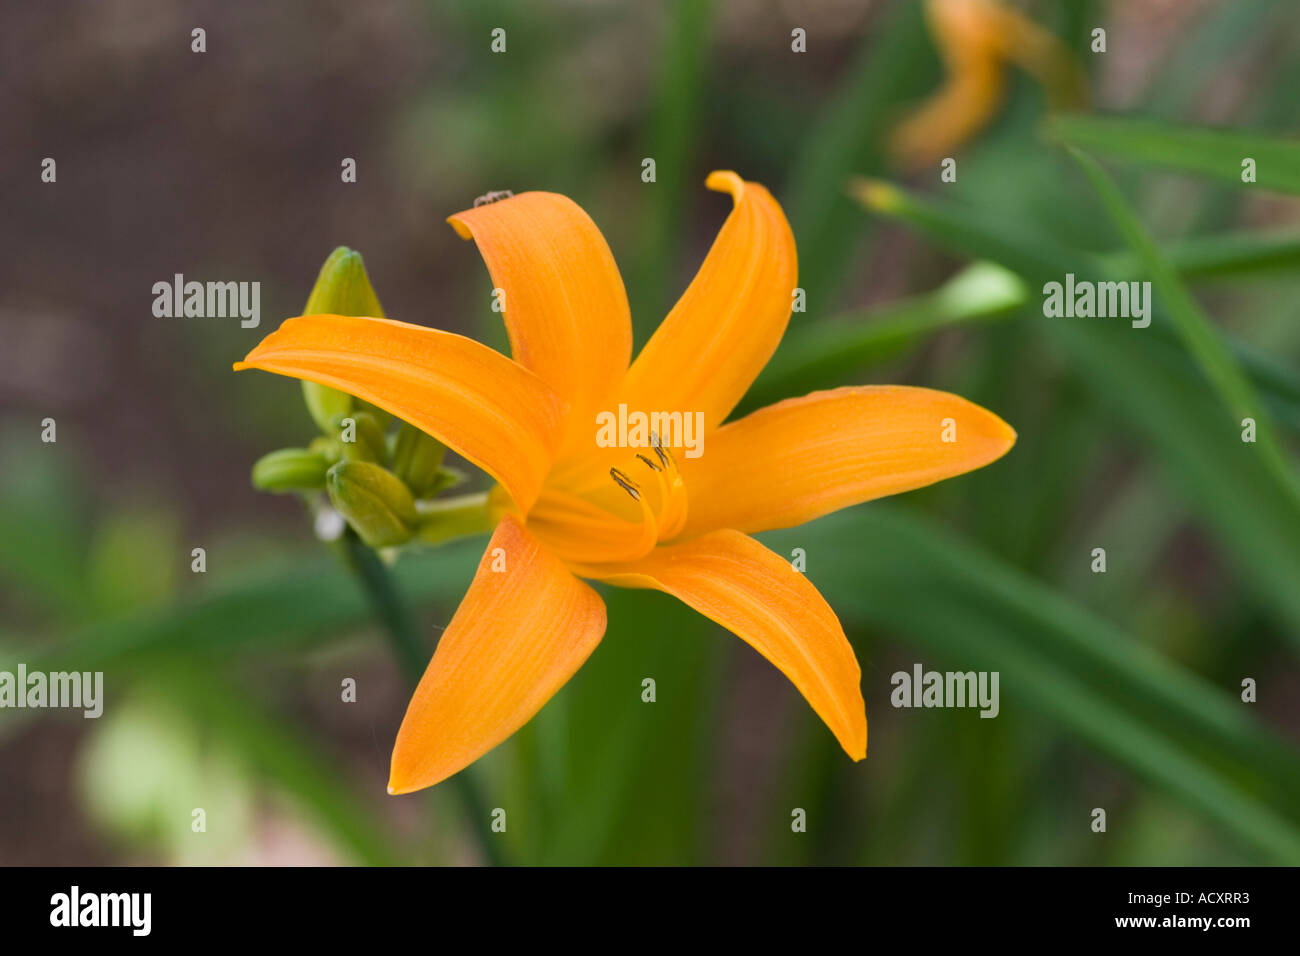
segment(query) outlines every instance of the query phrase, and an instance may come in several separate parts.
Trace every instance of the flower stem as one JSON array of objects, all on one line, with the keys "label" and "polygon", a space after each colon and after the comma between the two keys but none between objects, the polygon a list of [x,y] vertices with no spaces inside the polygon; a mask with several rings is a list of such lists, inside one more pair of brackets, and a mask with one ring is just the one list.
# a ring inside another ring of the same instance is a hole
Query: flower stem
[{"label": "flower stem", "polygon": [[439,544],[459,537],[492,531],[494,518],[486,493],[474,493],[429,501],[417,501],[417,508],[423,520],[417,537],[425,544]]},{"label": "flower stem", "polygon": [[[341,539],[343,558],[360,583],[387,637],[395,655],[414,689],[428,664],[410,609],[401,598],[389,569],[375,552],[348,527]],[[464,770],[451,777],[446,783],[456,793],[479,850],[489,865],[502,865],[507,862],[496,842],[486,835],[480,827],[489,817],[484,799],[469,770]]]}]

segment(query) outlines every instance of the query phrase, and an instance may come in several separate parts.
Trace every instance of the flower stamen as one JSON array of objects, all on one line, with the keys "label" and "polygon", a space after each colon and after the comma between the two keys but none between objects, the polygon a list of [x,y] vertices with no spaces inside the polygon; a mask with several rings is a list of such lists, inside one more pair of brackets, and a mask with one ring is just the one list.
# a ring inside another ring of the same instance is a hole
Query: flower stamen
[{"label": "flower stamen", "polygon": [[636,501],[640,502],[641,498],[640,489],[624,474],[616,468],[610,467],[610,474],[614,481]]},{"label": "flower stamen", "polygon": [[650,436],[653,449],[663,465],[668,468],[672,463],[666,451],[662,446],[661,440],[655,432],[651,431]]}]

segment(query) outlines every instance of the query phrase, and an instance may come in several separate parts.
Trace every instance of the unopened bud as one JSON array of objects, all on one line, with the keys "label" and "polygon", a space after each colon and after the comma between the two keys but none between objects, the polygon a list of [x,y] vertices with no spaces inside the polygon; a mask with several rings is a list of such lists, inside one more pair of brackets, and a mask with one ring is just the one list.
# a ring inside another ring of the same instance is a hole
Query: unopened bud
[{"label": "unopened bud", "polygon": [[347,520],[366,544],[373,548],[389,547],[408,542],[420,521],[412,495],[405,485],[389,471],[373,463],[356,461],[343,461],[330,468],[326,480],[326,487],[332,504]]},{"label": "unopened bud", "polygon": [[423,497],[431,492],[439,482],[441,466],[446,450],[445,445],[406,422],[402,422],[398,429],[392,455],[393,471],[408,487],[416,497]]},{"label": "unopened bud", "polygon": [[[360,254],[342,246],[335,249],[324,263],[303,311],[303,315],[324,314],[383,318],[384,313],[371,285]],[[329,433],[337,417],[345,416],[357,406],[353,397],[341,391],[305,380],[302,384],[305,403],[313,419],[322,430]]]},{"label": "unopened bud", "polygon": [[341,391],[309,381],[303,380],[301,383],[304,401],[311,416],[321,430],[327,432],[333,427],[331,423],[350,414],[353,408],[354,400],[352,396]]},{"label": "unopened bud", "polygon": [[337,437],[322,435],[312,440],[308,446],[309,450],[323,456],[331,465],[342,459],[343,455],[340,441]]},{"label": "unopened bud", "polygon": [[258,489],[269,492],[280,493],[317,491],[323,488],[330,463],[323,455],[308,449],[287,448],[271,452],[254,463],[252,470],[252,483]]},{"label": "unopened bud", "polygon": [[340,451],[344,460],[380,463],[386,460],[387,447],[383,428],[371,413],[356,408],[346,416],[336,419],[334,434],[338,437]]}]

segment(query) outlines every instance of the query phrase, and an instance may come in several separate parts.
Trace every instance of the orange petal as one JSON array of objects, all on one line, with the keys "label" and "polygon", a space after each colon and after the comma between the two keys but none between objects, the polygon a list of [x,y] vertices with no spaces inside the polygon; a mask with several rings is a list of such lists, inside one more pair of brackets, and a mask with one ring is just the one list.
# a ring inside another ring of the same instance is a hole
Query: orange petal
[{"label": "orange petal", "polygon": [[733,172],[713,172],[705,182],[709,189],[731,193],[735,205],[693,281],[635,360],[619,393],[632,411],[703,412],[706,428],[722,423],[775,351],[789,320],[797,277],[795,240],[781,208],[762,185],[744,181]]},{"label": "orange petal", "polygon": [[461,212],[447,219],[461,236],[476,242],[495,286],[504,291],[504,316],[515,360],[541,377],[570,404],[574,418],[580,421],[584,435],[593,429],[590,420],[625,374],[631,355],[632,336],[629,308],[622,280],[605,238],[587,214],[569,198],[548,192],[529,192]]},{"label": "orange petal", "polygon": [[1052,108],[1082,107],[1087,101],[1086,77],[1068,46],[1057,36],[1027,17],[1013,6],[994,0],[982,0],[973,4],[968,0],[945,0],[948,6],[960,5],[981,22],[975,29],[980,33],[980,41],[1004,59],[1017,64],[1042,84]]},{"label": "orange petal", "polygon": [[861,668],[834,612],[804,574],[792,570],[791,564],[745,534],[724,529],[680,544],[661,547],[639,561],[605,569],[599,576],[623,587],[658,589],[667,592],[734,633],[759,651],[792,681],[853,760],[863,759],[868,744],[865,706],[860,690]]},{"label": "orange petal", "polygon": [[509,514],[498,525],[470,588],[438,643],[437,649],[409,704],[392,753],[389,793],[405,793],[431,786],[461,770],[511,735],[538,711],[581,666],[605,634],[606,618],[604,603],[591,587],[575,578],[559,560],[541,545]]},{"label": "orange petal", "polygon": [[1005,43],[999,32],[1006,29],[1017,29],[1024,18],[1006,8],[996,0],[927,0],[925,11],[927,23],[938,52],[950,72],[957,72],[977,62],[1001,58]]},{"label": "orange petal", "polygon": [[1001,105],[1006,85],[1006,78],[1001,63],[992,60],[975,62],[961,72],[953,74],[943,86],[895,129],[890,148],[898,160],[910,166],[920,166],[950,156],[988,124]]},{"label": "orange petal", "polygon": [[527,509],[536,497],[557,450],[563,424],[563,402],[535,375],[488,347],[460,335],[385,319],[316,315],[288,319],[256,347],[234,369],[257,368],[334,387],[377,405],[433,436],[502,482],[521,509]]},{"label": "orange petal", "polygon": [[956,395],[930,389],[900,386],[863,386],[817,392],[771,405],[709,434],[698,459],[679,459],[691,502],[683,537],[725,527],[751,532],[797,525],[852,504],[917,488],[984,466],[1005,454],[1015,442],[1016,433],[996,415]]},{"label": "orange petal", "polygon": [[945,84],[896,129],[890,146],[898,158],[912,165],[921,165],[948,156],[987,125],[1005,98],[1007,61],[1014,62],[1035,76],[1048,92],[1049,101],[1057,108],[1087,102],[1086,87],[1075,57],[1059,39],[1009,5],[995,0],[929,0],[926,6],[928,25],[948,74]]}]

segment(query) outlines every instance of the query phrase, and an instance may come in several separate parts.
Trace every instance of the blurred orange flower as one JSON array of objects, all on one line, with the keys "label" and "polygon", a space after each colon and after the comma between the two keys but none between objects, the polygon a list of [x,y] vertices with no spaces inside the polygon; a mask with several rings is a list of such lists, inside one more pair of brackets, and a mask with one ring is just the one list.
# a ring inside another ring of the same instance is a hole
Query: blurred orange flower
[{"label": "blurred orange flower", "polygon": [[1084,78],[1068,48],[1058,38],[1000,0],[927,0],[926,10],[929,27],[948,75],[942,87],[895,129],[891,146],[894,155],[907,166],[921,165],[950,155],[990,122],[1005,98],[1007,64],[1014,63],[1032,75],[1044,88],[1053,107],[1080,106],[1087,100]]},{"label": "blurred orange flower", "polygon": [[[585,661],[605,634],[606,616],[602,597],[580,578],[668,592],[744,639],[788,676],[854,760],[866,756],[867,729],[858,662],[835,614],[805,575],[749,535],[798,524],[862,501],[913,489],[986,465],[1013,445],[1015,432],[994,414],[947,392],[896,386],[847,387],[783,401],[728,424],[722,424],[774,352],[788,323],[797,279],[795,242],[781,208],[765,188],[729,172],[714,172],[707,186],[730,194],[735,205],[694,280],[633,363],[629,307],[620,274],[601,232],[581,208],[561,195],[532,191],[457,214],[449,220],[461,236],[475,241],[503,298],[513,360],[461,335],[384,319],[313,315],[288,319],[235,368],[258,368],[332,386],[375,404],[425,431],[492,475],[499,484],[490,497],[499,519],[480,566],[409,704],[392,756],[389,791],[400,794],[436,784],[476,760],[527,722]],[[604,447],[595,437],[599,416],[623,408],[697,416],[704,428],[699,457],[678,456],[657,437],[641,447]]]}]

